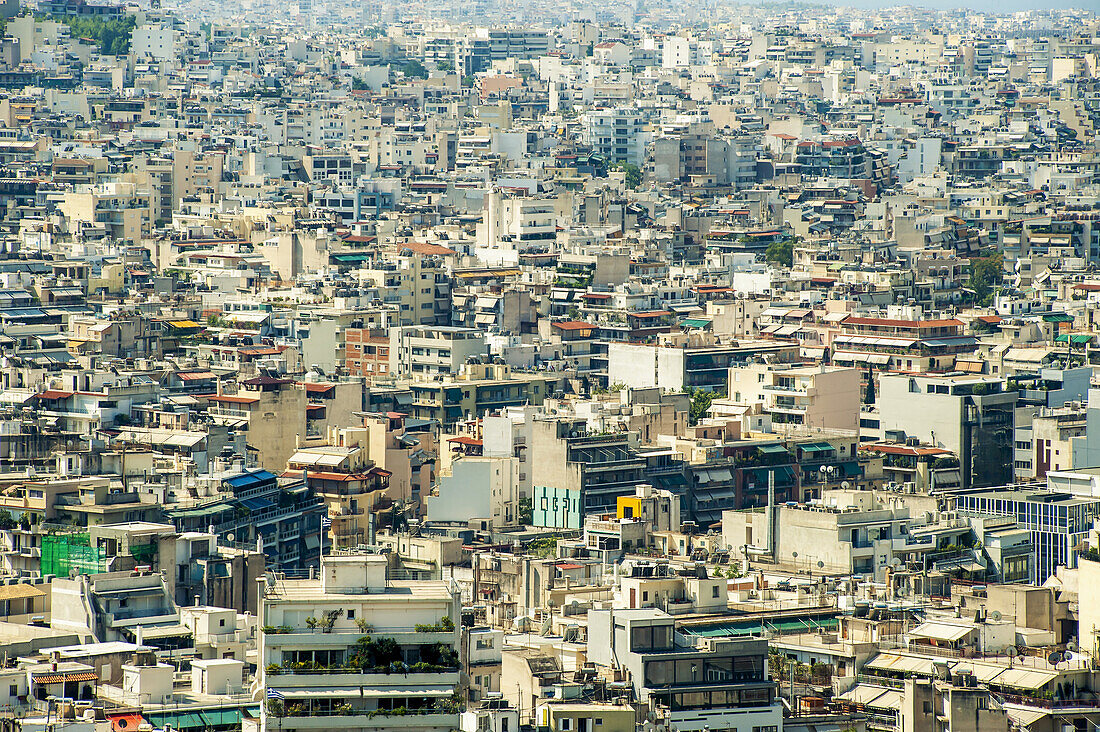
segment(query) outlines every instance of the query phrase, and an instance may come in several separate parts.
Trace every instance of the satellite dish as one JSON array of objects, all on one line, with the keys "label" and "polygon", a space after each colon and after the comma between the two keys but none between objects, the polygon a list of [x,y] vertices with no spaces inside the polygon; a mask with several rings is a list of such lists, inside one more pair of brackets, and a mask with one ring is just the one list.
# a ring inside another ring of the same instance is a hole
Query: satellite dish
[{"label": "satellite dish", "polygon": [[824,565],[823,561],[818,560],[817,565],[819,569],[824,567]]},{"label": "satellite dish", "polygon": [[1076,652],[1080,649],[1078,645],[1075,641],[1071,640],[1066,643],[1066,647],[1067,651],[1072,652]]},{"label": "satellite dish", "polygon": [[1015,658],[1018,654],[1017,649],[1013,646],[1009,646],[1006,650],[1006,655],[1010,658]]},{"label": "satellite dish", "polygon": [[998,610],[993,610],[990,614],[990,619],[996,622],[1002,620],[1002,615]]},{"label": "satellite dish", "polygon": [[1064,659],[1062,652],[1055,651],[1048,654],[1047,661],[1052,665],[1056,665]]},{"label": "satellite dish", "polygon": [[846,490],[850,488],[850,483],[847,481],[842,481],[841,486],[842,489]]}]

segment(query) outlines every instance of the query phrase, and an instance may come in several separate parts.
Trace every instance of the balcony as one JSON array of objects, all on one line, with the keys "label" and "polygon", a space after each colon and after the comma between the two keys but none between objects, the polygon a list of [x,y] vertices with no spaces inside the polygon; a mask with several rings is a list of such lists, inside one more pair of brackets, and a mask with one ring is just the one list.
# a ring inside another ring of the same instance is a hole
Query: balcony
[{"label": "balcony", "polygon": [[366,671],[362,672],[343,669],[318,669],[310,670],[281,671],[277,674],[269,671],[265,673],[265,682],[269,687],[284,690],[318,687],[329,689],[341,687],[356,689],[348,695],[356,694],[360,686],[388,686],[401,687],[428,686],[432,687],[457,685],[459,681],[459,670],[422,673],[410,673],[374,671]]},{"label": "balcony", "polygon": [[417,729],[421,730],[438,728],[450,730],[458,728],[458,713],[406,711],[402,713],[384,714],[363,710],[321,712],[314,710],[309,712],[307,716],[288,716],[275,718],[269,714],[269,719],[277,719],[276,724],[278,729],[329,730],[336,728],[393,729]]},{"label": "balcony", "polygon": [[450,644],[455,641],[455,633],[451,631],[420,632],[410,628],[379,628],[375,627],[366,632],[358,629],[336,628],[330,631],[303,629],[293,629],[289,632],[266,632],[265,643],[268,648],[277,649],[282,647],[323,649],[330,648],[348,648],[360,637],[368,635],[373,638],[390,637],[400,645],[419,645],[437,643]]}]

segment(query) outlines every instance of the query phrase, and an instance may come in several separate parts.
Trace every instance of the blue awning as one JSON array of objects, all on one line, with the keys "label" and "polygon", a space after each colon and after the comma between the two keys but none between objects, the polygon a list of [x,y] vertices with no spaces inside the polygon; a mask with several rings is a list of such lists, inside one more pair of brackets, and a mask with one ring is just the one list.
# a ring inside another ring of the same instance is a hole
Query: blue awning
[{"label": "blue awning", "polygon": [[264,470],[248,472],[223,480],[223,483],[237,490],[253,487],[265,482],[276,480],[276,476],[271,472]]},{"label": "blue awning", "polygon": [[267,509],[273,507],[275,504],[267,498],[255,498],[243,499],[239,501],[242,506],[250,511],[258,511]]}]

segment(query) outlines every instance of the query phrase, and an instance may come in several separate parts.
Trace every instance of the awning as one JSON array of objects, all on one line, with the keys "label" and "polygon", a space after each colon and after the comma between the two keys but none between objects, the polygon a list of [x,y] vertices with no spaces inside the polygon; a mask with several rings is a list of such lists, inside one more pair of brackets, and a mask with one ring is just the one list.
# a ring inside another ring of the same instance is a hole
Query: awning
[{"label": "awning", "polygon": [[221,727],[239,727],[241,723],[241,713],[240,709],[232,708],[234,709],[222,709],[202,710],[199,712],[206,723],[208,728]]},{"label": "awning", "polygon": [[774,468],[753,468],[748,472],[747,479],[751,487],[760,486],[766,486],[769,478],[769,474],[774,472],[776,485],[781,485],[786,486],[795,484],[795,475],[792,466],[779,466]]},{"label": "awning", "polygon": [[172,624],[174,625],[156,626],[142,626],[142,635],[143,639],[154,639],[176,637],[190,635],[192,631],[188,628],[180,624]]},{"label": "awning", "polygon": [[895,690],[887,690],[884,694],[880,695],[873,700],[864,705],[870,709],[887,710],[892,710],[896,711],[900,710],[903,699],[903,694]]},{"label": "awning", "polygon": [[1094,338],[1094,336],[1090,334],[1060,334],[1055,339],[1056,342],[1066,342],[1079,345],[1090,343]]},{"label": "awning", "polygon": [[112,732],[136,732],[141,724],[146,722],[142,715],[137,713],[125,713],[121,714],[110,714],[106,715],[107,720],[112,724]]},{"label": "awning", "polygon": [[971,336],[962,336],[951,338],[940,338],[926,339],[921,341],[922,345],[930,347],[972,346],[976,346],[978,342],[976,338]]},{"label": "awning", "polygon": [[890,356],[886,354],[869,353],[845,351],[838,351],[833,354],[833,360],[845,362],[868,363],[882,365],[889,363]]},{"label": "awning", "polygon": [[1065,313],[1049,313],[1042,316],[1042,318],[1045,322],[1054,323],[1073,322],[1073,317]]},{"label": "awning", "polygon": [[858,684],[842,694],[838,695],[837,699],[853,704],[866,706],[888,693],[889,690],[883,687],[866,684]]},{"label": "awning", "polygon": [[789,454],[787,447],[781,443],[776,443],[774,444],[759,445],[757,449],[762,453],[767,454]]},{"label": "awning", "polygon": [[926,622],[909,632],[911,636],[947,642],[957,642],[976,629],[971,625],[959,625],[935,622]]},{"label": "awning", "polygon": [[959,559],[935,563],[934,569],[938,571],[948,571],[958,569],[971,573],[984,571],[986,567],[968,558]]},{"label": "awning", "polygon": [[1014,668],[1006,670],[996,677],[994,683],[998,686],[1027,690],[1035,690],[1043,687],[1058,678],[1059,673],[1033,669]]},{"label": "awning", "polygon": [[1027,728],[1031,725],[1050,716],[1051,711],[1032,707],[1025,707],[1007,704],[1003,706],[1008,716],[1015,725],[1021,728]]},{"label": "awning", "polygon": [[829,442],[813,442],[797,446],[805,453],[816,453],[833,451],[835,449]]},{"label": "awning", "polygon": [[922,676],[932,676],[933,660],[929,658],[891,653],[881,653],[864,668],[875,670],[891,671],[895,672],[910,673]]},{"label": "awning", "polygon": [[148,713],[144,715],[147,721],[155,727],[163,728],[166,725],[170,724],[175,729],[187,730],[192,729],[206,729],[207,725],[200,712],[190,712]]},{"label": "awning", "polygon": [[238,501],[242,506],[250,511],[258,511],[272,508],[275,504],[267,498],[259,497],[254,498],[244,499]]}]

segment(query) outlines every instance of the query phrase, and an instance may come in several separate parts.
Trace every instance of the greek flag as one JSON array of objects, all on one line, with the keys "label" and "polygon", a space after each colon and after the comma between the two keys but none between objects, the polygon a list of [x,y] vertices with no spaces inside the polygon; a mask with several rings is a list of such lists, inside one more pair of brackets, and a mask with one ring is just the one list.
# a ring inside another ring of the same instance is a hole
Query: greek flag
[{"label": "greek flag", "polygon": [[272,688],[267,688],[266,694],[268,699],[278,700],[282,700],[285,698],[283,694],[276,689]]},{"label": "greek flag", "polygon": [[321,527],[324,529],[331,528],[332,522],[330,518],[326,516],[322,516],[321,521]]}]

